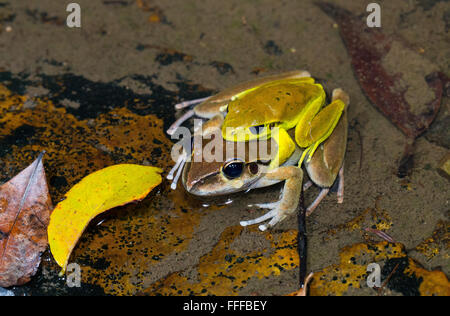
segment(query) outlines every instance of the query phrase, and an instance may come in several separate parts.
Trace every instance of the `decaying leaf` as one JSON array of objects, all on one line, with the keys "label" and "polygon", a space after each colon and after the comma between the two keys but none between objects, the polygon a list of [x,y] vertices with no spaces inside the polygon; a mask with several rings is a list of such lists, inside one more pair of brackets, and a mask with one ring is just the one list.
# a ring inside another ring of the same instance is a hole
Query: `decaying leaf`
[{"label": "decaying leaf", "polygon": [[357,16],[349,11],[331,3],[319,2],[318,6],[339,24],[340,33],[352,61],[353,68],[363,90],[372,103],[396,126],[407,136],[407,140],[402,158],[400,160],[397,174],[401,179],[409,174],[413,168],[414,139],[426,131],[435,118],[439,110],[443,93],[448,80],[436,67],[402,38],[398,36],[384,34],[379,28],[372,28],[367,26],[366,17]]},{"label": "decaying leaf", "polygon": [[139,201],[146,197],[151,190],[156,186],[161,183],[161,178],[160,174],[162,170],[158,168],[128,164],[120,164],[103,169],[88,176],[83,179],[66,194],[66,199],[58,204],[52,214],[48,230],[48,234],[51,252],[56,261],[62,268],[64,272],[71,253],[81,235],[89,223],[94,217],[107,210],[135,201]]},{"label": "decaying leaf", "polygon": [[46,233],[52,207],[47,185],[42,159],[44,152],[32,164],[8,182],[0,186],[0,287],[6,287],[25,284],[35,274],[40,263],[41,254],[46,248],[48,243]]},{"label": "decaying leaf", "polygon": [[356,16],[349,11],[330,3],[319,2],[318,6],[338,23],[341,36],[352,60],[352,66],[364,92],[377,108],[408,137],[414,139],[426,130],[434,119],[439,109],[443,92],[443,84],[442,76],[433,65],[416,51],[403,39],[385,35],[379,28],[371,28],[367,26],[365,17]]},{"label": "decaying leaf", "polygon": [[[201,296],[217,295],[222,296],[232,296],[239,295],[241,290],[248,286],[251,279],[261,279],[276,276],[299,267],[299,256],[297,246],[298,230],[286,230],[279,234],[273,234],[267,231],[262,234],[264,242],[259,243],[257,247],[249,246],[242,249],[233,246],[242,237],[244,230],[241,225],[227,227],[221,234],[218,241],[211,250],[198,259],[198,263],[193,271],[183,270],[170,273],[152,284],[139,294],[145,295],[180,296],[178,295]],[[261,235],[257,227],[250,227],[245,229],[256,235]]]}]

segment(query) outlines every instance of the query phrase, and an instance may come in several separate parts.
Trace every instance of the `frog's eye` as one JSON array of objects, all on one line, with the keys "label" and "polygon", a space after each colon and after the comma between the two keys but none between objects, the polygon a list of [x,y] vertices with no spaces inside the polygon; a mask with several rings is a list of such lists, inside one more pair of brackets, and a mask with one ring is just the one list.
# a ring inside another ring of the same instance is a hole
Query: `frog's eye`
[{"label": "frog's eye", "polygon": [[229,179],[233,179],[239,177],[242,173],[244,169],[244,162],[238,160],[234,160],[232,161],[227,163],[222,169],[223,174]]},{"label": "frog's eye", "polygon": [[255,135],[259,135],[264,129],[265,125],[260,125],[256,126],[251,126],[249,129],[251,133]]}]

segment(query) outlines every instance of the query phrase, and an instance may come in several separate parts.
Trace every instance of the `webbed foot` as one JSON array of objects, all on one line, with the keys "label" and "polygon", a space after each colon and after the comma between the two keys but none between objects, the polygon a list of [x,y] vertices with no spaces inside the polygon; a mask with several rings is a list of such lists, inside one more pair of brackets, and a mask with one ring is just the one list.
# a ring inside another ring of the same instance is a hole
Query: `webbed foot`
[{"label": "webbed foot", "polygon": [[255,219],[246,221],[240,221],[241,226],[246,226],[260,223],[267,220],[271,220],[266,224],[259,225],[259,230],[264,231],[282,221],[289,215],[294,213],[297,209],[301,193],[303,173],[301,169],[295,166],[286,166],[284,167],[280,167],[269,172],[264,176],[268,180],[276,180],[285,181],[282,198],[276,202],[261,204],[257,204],[258,207],[270,209],[270,211],[264,215]]},{"label": "webbed foot", "polygon": [[[273,226],[284,219],[288,215],[284,215],[282,211],[278,210],[278,206],[275,206],[273,209],[264,215],[255,219],[246,221],[242,221],[240,222],[241,226],[246,226],[250,225],[257,224],[270,219],[269,223],[261,225],[259,225],[259,229],[264,232],[268,228]],[[275,204],[279,204],[279,202],[277,203],[273,203]]]}]

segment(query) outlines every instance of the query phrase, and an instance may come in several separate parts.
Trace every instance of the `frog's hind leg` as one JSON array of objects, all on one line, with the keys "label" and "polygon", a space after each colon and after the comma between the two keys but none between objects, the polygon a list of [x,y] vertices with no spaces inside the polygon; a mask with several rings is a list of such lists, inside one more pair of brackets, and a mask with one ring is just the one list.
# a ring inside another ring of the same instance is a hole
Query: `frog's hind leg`
[{"label": "frog's hind leg", "polygon": [[204,97],[206,98],[201,98],[192,100],[184,101],[175,105],[175,109],[178,110],[180,110],[189,107],[193,105],[196,105],[201,103],[205,101],[211,97]]},{"label": "frog's hind leg", "polygon": [[295,137],[297,144],[301,147],[306,148],[299,162],[300,167],[305,158],[307,162],[309,162],[320,144],[327,140],[333,132],[337,125],[345,108],[345,103],[340,99],[335,99],[332,103],[324,108],[311,120],[297,125],[295,132]]},{"label": "frog's hind leg", "polygon": [[[306,212],[306,216],[307,216],[311,215],[313,211],[317,208],[320,203],[328,194],[331,188],[327,187],[325,188],[321,188],[320,192],[313,202],[307,207]],[[344,166],[342,166],[339,172],[338,182],[337,199],[337,203],[339,204],[343,203],[344,195]]]},{"label": "frog's hind leg", "polygon": [[319,194],[313,202],[310,204],[306,210],[306,216],[309,216],[317,207],[321,202],[328,194],[330,189],[328,188],[322,188]]},{"label": "frog's hind leg", "polygon": [[207,121],[196,126],[194,126],[194,133],[196,133],[201,132],[202,137],[207,137],[207,136],[215,133],[216,131],[221,129],[224,120],[223,116],[219,114],[213,117]]},{"label": "frog's hind leg", "polygon": [[178,181],[180,177],[183,170],[184,166],[186,162],[186,158],[184,157],[181,161],[177,170],[177,172],[175,176],[171,185],[171,189],[174,190],[176,189]]},{"label": "frog's hind leg", "polygon": [[305,183],[304,183],[303,187],[303,191],[305,191],[309,189],[313,184],[313,182],[309,180]]},{"label": "frog's hind leg", "polygon": [[195,114],[194,110],[190,110],[184,114],[179,118],[171,125],[167,131],[168,136],[169,135],[173,135],[178,128],[186,121],[195,115]]},{"label": "frog's hind leg", "polygon": [[277,207],[278,207],[278,206],[280,202],[278,201],[274,202],[264,203],[259,204],[249,205],[250,206],[255,206],[259,208],[268,209],[273,209]]},{"label": "frog's hind leg", "polygon": [[[176,190],[177,184],[187,160],[187,154],[183,147],[182,151],[177,160],[176,163],[172,169],[171,169],[166,177],[168,180],[172,180],[171,187],[172,190]],[[177,144],[173,146],[180,146]]]},{"label": "frog's hind leg", "polygon": [[195,107],[189,110],[174,122],[167,131],[167,134],[173,135],[178,128],[186,121],[192,117],[198,117],[202,119],[210,119],[215,117],[219,115],[224,116],[226,111],[226,106],[229,101],[222,101],[220,102],[216,101],[214,96],[212,97],[206,98],[189,101],[186,101],[177,105],[180,109],[195,105]]},{"label": "frog's hind leg", "polygon": [[[310,161],[306,161],[305,167],[312,182],[323,189],[311,205],[307,209],[307,215],[310,215],[323,199],[329,191],[329,189],[334,183],[338,176],[338,188],[337,195],[338,203],[342,203],[344,195],[344,159],[346,150],[348,129],[347,114],[347,110],[345,110],[329,138],[319,147]],[[347,107],[349,103],[349,96],[341,89],[335,89],[333,92],[333,100],[341,100]]]},{"label": "frog's hind leg", "polygon": [[337,202],[338,204],[342,204],[344,199],[344,166],[343,164],[339,172],[339,181],[337,195]]}]

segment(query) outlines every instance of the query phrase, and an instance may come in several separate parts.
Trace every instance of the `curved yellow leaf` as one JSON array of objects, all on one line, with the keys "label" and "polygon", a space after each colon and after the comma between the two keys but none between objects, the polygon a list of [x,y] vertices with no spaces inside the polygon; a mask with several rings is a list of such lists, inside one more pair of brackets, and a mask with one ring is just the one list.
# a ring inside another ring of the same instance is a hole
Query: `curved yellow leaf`
[{"label": "curved yellow leaf", "polygon": [[158,168],[128,164],[121,164],[105,168],[89,175],[83,179],[77,184],[65,195],[66,199],[58,204],[55,208],[51,216],[48,228],[48,237],[51,251],[57,263],[65,271],[70,255],[78,240],[89,223],[92,219],[101,213],[110,209],[127,204],[127,203],[145,198],[152,189],[161,183],[161,174],[162,170]]}]

